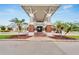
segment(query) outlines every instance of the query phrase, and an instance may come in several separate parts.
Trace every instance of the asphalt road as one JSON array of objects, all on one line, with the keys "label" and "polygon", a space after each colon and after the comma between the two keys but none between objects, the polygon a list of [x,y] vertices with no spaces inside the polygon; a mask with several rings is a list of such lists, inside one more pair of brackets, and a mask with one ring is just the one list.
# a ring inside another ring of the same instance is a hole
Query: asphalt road
[{"label": "asphalt road", "polygon": [[59,49],[57,45],[52,42],[40,41],[0,41],[0,54],[4,54],[13,55],[11,54],[15,55],[13,54],[19,54],[20,56],[20,54],[24,55],[29,54],[33,55],[44,54],[42,55],[46,54],[48,55],[49,54],[64,54],[64,53],[60,48]]},{"label": "asphalt road", "polygon": [[25,41],[27,40],[23,41],[19,41],[13,40],[15,41],[9,40],[7,41],[0,41],[0,55],[60,55],[73,54],[79,54],[79,42],[56,42],[48,40],[35,40]]}]

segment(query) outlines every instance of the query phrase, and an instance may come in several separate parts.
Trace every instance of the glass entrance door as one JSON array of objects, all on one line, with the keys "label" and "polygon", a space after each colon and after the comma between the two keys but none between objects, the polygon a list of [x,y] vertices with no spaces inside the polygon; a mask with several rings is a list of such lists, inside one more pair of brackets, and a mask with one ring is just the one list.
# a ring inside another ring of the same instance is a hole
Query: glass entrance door
[{"label": "glass entrance door", "polygon": [[42,32],[43,30],[43,26],[37,26],[36,30],[38,31],[36,32]]}]

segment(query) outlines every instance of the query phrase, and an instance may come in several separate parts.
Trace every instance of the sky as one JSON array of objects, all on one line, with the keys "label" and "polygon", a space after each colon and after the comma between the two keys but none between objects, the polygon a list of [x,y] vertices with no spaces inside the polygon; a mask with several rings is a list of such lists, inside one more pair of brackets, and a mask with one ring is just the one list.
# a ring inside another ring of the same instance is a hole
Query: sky
[{"label": "sky", "polygon": [[54,23],[57,21],[70,22],[79,22],[79,4],[63,4],[65,5],[61,5],[59,8],[54,14],[51,18],[51,22]]},{"label": "sky", "polygon": [[[29,17],[22,8],[21,5],[17,4],[0,4],[0,25],[8,25],[12,22],[8,21],[16,17],[20,19],[25,19],[25,23],[26,21],[28,23],[30,19]],[[58,9],[54,14],[53,16],[52,14],[51,21],[53,23],[55,23],[57,21],[70,22],[79,22],[79,4],[63,4],[65,5],[61,5]]]},{"label": "sky", "polygon": [[19,19],[25,19],[25,23],[26,21],[28,23],[30,18],[29,17],[22,8],[21,5],[15,4],[0,4],[0,25],[9,25],[11,23],[10,20],[16,18],[17,17]]}]

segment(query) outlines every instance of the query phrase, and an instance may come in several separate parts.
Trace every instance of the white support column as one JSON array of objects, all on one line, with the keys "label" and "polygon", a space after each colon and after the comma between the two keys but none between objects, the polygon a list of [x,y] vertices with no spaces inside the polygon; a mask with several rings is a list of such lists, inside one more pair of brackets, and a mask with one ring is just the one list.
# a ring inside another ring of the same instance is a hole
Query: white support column
[{"label": "white support column", "polygon": [[50,22],[50,18],[52,15],[51,9],[50,7],[47,13],[44,9],[45,15],[46,13],[47,22]]},{"label": "white support column", "polygon": [[34,13],[31,7],[30,6],[30,10],[29,14],[30,18],[30,22],[33,22],[34,18],[34,14],[38,11],[34,11]]},{"label": "white support column", "polygon": [[32,12],[32,8],[30,6],[30,10],[29,14],[30,18],[30,22],[32,22],[34,18],[34,14]]},{"label": "white support column", "polygon": [[[46,15],[46,21],[47,19],[46,23],[47,21],[46,25],[51,25],[50,20],[50,19],[52,15],[53,11],[52,12],[50,7],[47,13],[44,9],[44,11]],[[53,31],[51,32],[44,32],[47,36],[52,37],[54,32]]]}]

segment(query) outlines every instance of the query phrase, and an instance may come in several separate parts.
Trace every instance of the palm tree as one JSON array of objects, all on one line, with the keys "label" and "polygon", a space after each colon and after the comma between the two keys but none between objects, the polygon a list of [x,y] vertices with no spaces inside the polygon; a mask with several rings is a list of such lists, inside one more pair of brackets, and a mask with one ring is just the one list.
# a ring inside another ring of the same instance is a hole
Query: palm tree
[{"label": "palm tree", "polygon": [[60,32],[62,31],[64,27],[62,22],[61,21],[57,21],[55,24],[56,28],[56,32],[58,33],[62,33]]},{"label": "palm tree", "polygon": [[59,33],[61,33],[63,30],[65,35],[71,31],[79,31],[79,23],[77,23],[65,22],[57,21],[55,24],[56,28],[56,32]]},{"label": "palm tree", "polygon": [[72,26],[74,24],[70,23],[66,22],[68,23],[64,22],[66,23],[59,21],[58,21],[55,23],[56,27],[56,31],[57,33],[61,33],[61,35],[64,30],[64,34],[67,34],[70,30],[71,32]]},{"label": "palm tree", "polygon": [[25,21],[25,19],[20,20],[17,18],[15,18],[9,21],[12,22],[18,26],[19,33],[20,31],[21,33],[22,27],[23,26],[21,25],[26,24]]}]

